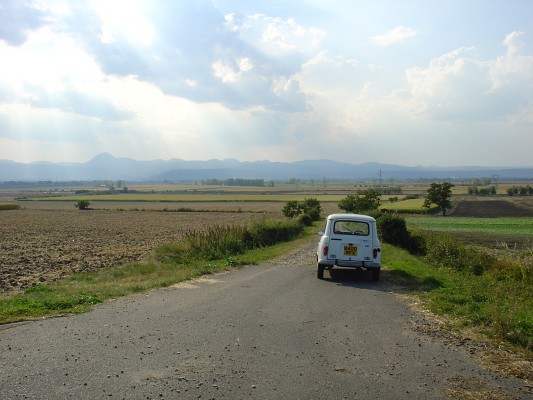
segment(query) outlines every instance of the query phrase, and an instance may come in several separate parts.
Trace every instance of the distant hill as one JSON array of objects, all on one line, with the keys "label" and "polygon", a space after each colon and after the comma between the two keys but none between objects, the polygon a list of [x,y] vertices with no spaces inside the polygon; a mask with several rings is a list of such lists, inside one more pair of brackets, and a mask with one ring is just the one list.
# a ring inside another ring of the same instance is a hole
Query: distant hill
[{"label": "distant hill", "polygon": [[188,161],[179,159],[140,161],[127,158],[117,158],[105,152],[84,163],[55,163],[47,162],[19,163],[7,160],[0,160],[0,182],[13,181],[81,181],[104,180],[147,181],[161,181],[192,182],[208,179],[251,178],[268,180],[273,179],[277,180],[294,178],[307,180],[311,179],[348,180],[377,179],[381,170],[382,179],[467,179],[497,176],[501,179],[533,179],[533,167],[521,168],[473,167],[411,167],[373,162],[358,164],[345,163],[329,160],[311,160],[292,162],[277,162],[265,161],[243,162],[234,159],[198,161]]}]

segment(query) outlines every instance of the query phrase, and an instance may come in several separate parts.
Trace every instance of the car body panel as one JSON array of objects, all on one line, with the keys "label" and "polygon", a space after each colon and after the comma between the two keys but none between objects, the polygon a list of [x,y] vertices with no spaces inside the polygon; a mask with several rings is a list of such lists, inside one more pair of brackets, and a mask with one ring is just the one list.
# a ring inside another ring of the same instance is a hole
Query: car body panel
[{"label": "car body panel", "polygon": [[317,263],[327,267],[339,266],[342,267],[377,268],[381,268],[381,251],[375,219],[369,216],[358,214],[332,214],[327,217],[325,230],[319,233],[321,237],[318,244],[317,251]]}]

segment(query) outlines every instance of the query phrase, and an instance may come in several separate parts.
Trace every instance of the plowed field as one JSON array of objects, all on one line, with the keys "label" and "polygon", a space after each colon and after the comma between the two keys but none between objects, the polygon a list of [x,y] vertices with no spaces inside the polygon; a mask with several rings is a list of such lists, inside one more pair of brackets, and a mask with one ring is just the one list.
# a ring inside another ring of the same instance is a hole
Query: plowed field
[{"label": "plowed field", "polygon": [[457,206],[450,215],[469,217],[529,217],[533,216],[533,201],[528,197],[524,198],[512,199],[507,198],[503,200],[496,199],[474,200],[468,200],[459,202]]},{"label": "plowed field", "polygon": [[11,292],[43,282],[51,282],[74,272],[89,271],[143,259],[159,244],[180,240],[185,230],[200,230],[209,224],[234,224],[264,217],[262,213],[194,212],[168,212],[153,210],[137,211],[97,210],[79,211],[69,204],[69,209],[62,207],[53,208],[46,204],[46,209],[39,208],[34,206],[14,211],[4,211],[0,213],[0,292]]}]

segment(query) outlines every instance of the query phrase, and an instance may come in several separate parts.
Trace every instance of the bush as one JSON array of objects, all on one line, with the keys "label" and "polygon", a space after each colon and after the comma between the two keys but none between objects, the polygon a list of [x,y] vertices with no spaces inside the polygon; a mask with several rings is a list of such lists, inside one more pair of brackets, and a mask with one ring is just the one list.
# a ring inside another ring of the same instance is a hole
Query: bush
[{"label": "bush", "polygon": [[412,234],[407,228],[406,222],[404,218],[396,213],[392,214],[374,211],[368,214],[375,218],[379,234],[382,241],[407,250],[412,254],[422,255],[425,254],[425,242],[424,237],[418,234]]},{"label": "bush", "polygon": [[13,210],[17,210],[21,209],[21,206],[18,204],[8,203],[4,203],[6,204],[0,204],[0,211]]},{"label": "bush", "polygon": [[177,263],[185,263],[200,259],[205,260],[218,260],[241,254],[248,249],[252,249],[265,246],[269,246],[294,239],[303,232],[304,226],[296,220],[284,221],[268,221],[256,222],[249,226],[222,226],[216,225],[202,231],[190,231],[186,233],[184,241],[160,246],[156,250],[156,257],[158,261]]},{"label": "bush", "polygon": [[246,228],[242,226],[223,226],[215,225],[203,231],[190,231],[185,234],[186,251],[190,256],[208,260],[221,259],[230,256],[242,253],[245,249],[245,244],[242,239]]},{"label": "bush", "polygon": [[282,210],[282,213],[288,218],[294,218],[299,215],[300,215],[302,211],[301,207],[301,203],[298,203],[300,202],[293,200],[295,201],[288,201],[285,205]]},{"label": "bush", "polygon": [[274,244],[290,240],[299,235],[303,230],[303,225],[296,221],[264,221],[253,224],[250,230],[251,236],[253,239],[253,246],[248,248],[254,248],[258,247],[274,245]]},{"label": "bush", "polygon": [[314,220],[313,219],[309,214],[303,214],[299,216],[297,220],[298,222],[305,226],[310,226],[312,225]]},{"label": "bush", "polygon": [[364,191],[359,194],[349,195],[341,200],[338,204],[339,209],[343,210],[349,213],[357,213],[366,212],[378,209],[380,205],[380,194],[376,191],[372,189],[369,189]]},{"label": "bush", "polygon": [[298,218],[298,222],[299,221],[307,226],[311,226],[313,221],[317,221],[320,219],[321,207],[320,202],[314,198],[309,198],[311,199],[306,199],[302,202],[294,201],[290,201],[283,207],[282,212],[286,217],[291,219]]},{"label": "bush", "polygon": [[383,242],[404,248],[407,248],[409,243],[409,232],[407,228],[405,220],[403,217],[393,214],[382,213],[376,218],[377,224],[377,228]]},{"label": "bush", "polygon": [[304,201],[302,204],[303,214],[307,216],[308,216],[311,221],[318,221],[320,218],[320,214],[322,210],[320,203],[316,198],[311,198],[307,199],[304,199]]},{"label": "bush", "polygon": [[89,209],[90,202],[87,200],[78,200],[74,206],[80,210],[85,210]]},{"label": "bush", "polygon": [[461,242],[446,235],[438,234],[427,234],[425,242],[425,252],[427,261],[436,267],[447,268],[457,271],[470,273],[476,275],[481,275],[486,271],[492,269],[497,262],[496,258],[484,252],[468,246]]}]

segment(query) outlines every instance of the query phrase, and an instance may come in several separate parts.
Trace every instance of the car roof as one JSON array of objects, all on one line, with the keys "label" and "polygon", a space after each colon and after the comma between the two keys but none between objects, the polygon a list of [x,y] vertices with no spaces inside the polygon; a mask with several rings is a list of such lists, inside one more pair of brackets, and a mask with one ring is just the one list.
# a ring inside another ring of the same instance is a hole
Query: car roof
[{"label": "car roof", "polygon": [[328,220],[354,220],[370,222],[375,222],[374,218],[367,215],[358,214],[344,213],[342,214],[332,214],[327,217]]}]

